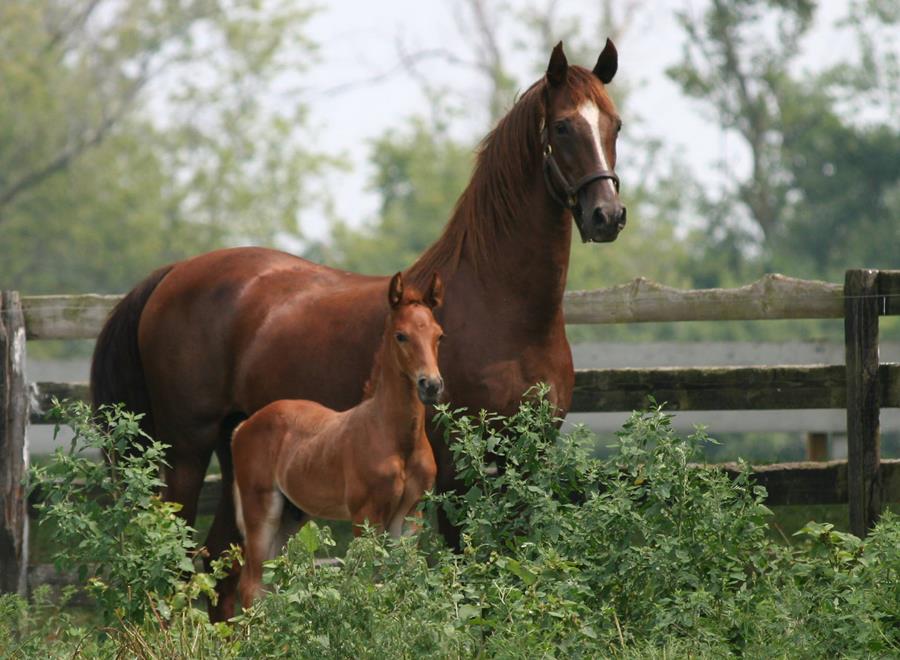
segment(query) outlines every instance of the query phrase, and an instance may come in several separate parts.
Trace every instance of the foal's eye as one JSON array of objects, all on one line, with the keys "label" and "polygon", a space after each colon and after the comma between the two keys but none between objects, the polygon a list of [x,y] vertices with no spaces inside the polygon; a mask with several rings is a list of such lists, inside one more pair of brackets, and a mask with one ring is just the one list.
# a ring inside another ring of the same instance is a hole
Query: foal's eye
[{"label": "foal's eye", "polygon": [[554,123],[554,129],[557,135],[568,135],[568,126],[566,121],[562,120],[563,121],[558,121]]},{"label": "foal's eye", "polygon": [[445,335],[441,334],[437,339],[437,340],[439,343],[444,341],[445,337]]},{"label": "foal's eye", "polygon": [[622,127],[622,121],[620,120],[618,120],[616,124],[616,132],[618,133],[621,131]]},{"label": "foal's eye", "polygon": [[405,334],[399,332],[395,334],[395,336],[396,340],[401,343],[405,342],[409,339],[408,338]]}]

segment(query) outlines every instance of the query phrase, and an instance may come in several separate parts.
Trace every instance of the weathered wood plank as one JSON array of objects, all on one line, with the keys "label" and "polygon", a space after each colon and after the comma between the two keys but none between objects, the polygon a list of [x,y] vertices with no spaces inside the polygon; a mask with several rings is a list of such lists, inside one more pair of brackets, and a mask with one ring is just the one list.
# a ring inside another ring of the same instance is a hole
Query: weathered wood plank
[{"label": "weathered wood plank", "polygon": [[[576,370],[571,412],[624,412],[645,408],[649,394],[670,410],[761,410],[792,409],[837,409],[846,407],[846,369],[841,365],[815,366],[728,367]],[[900,364],[882,364],[882,400],[886,406],[900,406]]]},{"label": "weathered wood plank", "polygon": [[847,412],[849,514],[851,531],[862,538],[877,520],[881,510],[880,443],[879,417],[881,401],[879,379],[878,328],[879,321],[878,270],[847,270],[845,278],[845,344],[847,383],[846,408]]},{"label": "weathered wood plank", "polygon": [[23,484],[28,462],[28,451],[26,429],[28,418],[28,404],[24,379],[26,338],[24,321],[19,294],[13,291],[2,291],[0,295],[0,592],[25,594],[27,583],[28,535],[28,519],[26,513],[26,498]]},{"label": "weathered wood plank", "polygon": [[68,399],[90,402],[90,391],[89,384],[85,382],[76,382],[72,383],[62,382],[47,382],[30,383],[28,387],[30,409],[29,413],[30,423],[35,424],[49,424],[54,422],[48,418],[48,413],[52,406],[52,401],[54,397],[60,400]]},{"label": "weathered wood plank", "polygon": [[[647,407],[647,395],[652,394],[659,403],[666,402],[669,410],[762,410],[785,409],[838,409],[846,407],[846,379],[844,366],[838,365],[826,366],[724,367],[633,369],[596,369],[576,370],[572,412],[627,412]],[[31,423],[38,424],[50,423],[46,416],[52,397],[89,401],[89,387],[87,383],[38,382],[30,384]],[[900,407],[900,364],[881,364],[880,369],[881,402],[883,406]]]},{"label": "weathered wood plank", "polygon": [[[594,290],[567,292],[564,301],[566,323],[617,323],[671,321],[785,319],[810,318],[839,318],[843,315],[842,285],[770,274],[751,284],[733,289],[682,290],[665,286],[644,278],[638,278],[626,284]],[[64,339],[96,337],[113,306],[121,299],[120,295],[83,294],[64,296],[27,296],[23,298],[28,339]]]},{"label": "weathered wood plank", "polygon": [[842,287],[838,284],[792,278],[777,274],[770,274],[753,283],[736,289],[681,290],[665,286],[644,278],[637,278],[627,284],[591,291],[570,292],[566,294],[564,310],[567,323],[596,323],[674,322],[679,321],[841,318],[843,314]]},{"label": "weathered wood plank", "polygon": [[123,296],[119,295],[82,294],[78,295],[59,295],[27,296],[23,297],[23,308],[28,339],[92,339],[97,337],[107,317],[113,308]]},{"label": "weathered wood plank", "polygon": [[881,298],[879,302],[879,314],[883,316],[894,315],[900,315],[900,270],[880,270],[878,273],[878,293]]}]

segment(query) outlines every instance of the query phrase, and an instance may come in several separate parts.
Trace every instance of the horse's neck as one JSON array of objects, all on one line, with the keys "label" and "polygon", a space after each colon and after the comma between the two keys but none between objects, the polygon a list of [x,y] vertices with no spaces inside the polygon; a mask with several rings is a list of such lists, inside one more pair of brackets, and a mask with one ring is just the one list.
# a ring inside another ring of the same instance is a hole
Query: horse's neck
[{"label": "horse's neck", "polygon": [[[511,231],[485,250],[478,247],[467,232],[455,250],[445,249],[447,253],[453,253],[455,258],[447,260],[439,269],[446,286],[457,278],[465,282],[477,282],[480,297],[537,323],[554,321],[561,312],[568,270],[572,235],[572,219],[549,197],[541,170],[537,166],[525,194],[518,195],[518,207]],[[412,270],[416,280],[426,284],[431,275],[422,268],[427,264],[417,263]],[[494,217],[478,217],[478,223],[498,222]],[[453,234],[447,231],[438,241],[449,241]],[[448,296],[448,304],[454,305],[453,296]]]},{"label": "horse's neck", "polygon": [[419,436],[424,433],[425,408],[419,399],[416,388],[411,379],[400,371],[387,346],[383,347],[378,371],[374,376],[374,385],[371,398],[372,414],[377,417],[377,422],[387,431],[385,440],[392,444],[396,443],[398,449],[404,451],[411,450]]}]

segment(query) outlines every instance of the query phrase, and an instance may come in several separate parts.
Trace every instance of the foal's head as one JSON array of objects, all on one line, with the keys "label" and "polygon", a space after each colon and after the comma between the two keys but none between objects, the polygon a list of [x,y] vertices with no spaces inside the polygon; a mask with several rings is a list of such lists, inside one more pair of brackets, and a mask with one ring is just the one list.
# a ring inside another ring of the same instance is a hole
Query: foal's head
[{"label": "foal's head", "polygon": [[401,273],[397,273],[390,281],[388,296],[390,311],[386,324],[386,359],[394,359],[402,372],[415,384],[419,398],[425,404],[436,404],[443,390],[443,380],[438,369],[438,346],[443,337],[442,329],[431,312],[442,304],[443,296],[443,285],[438,274],[434,273],[427,292],[423,295],[411,287],[404,287]]},{"label": "foal's head", "polygon": [[615,107],[604,86],[612,81],[617,69],[617,51],[608,39],[592,71],[569,65],[560,42],[553,50],[547,69],[544,97],[545,108],[542,141],[545,175],[554,198],[572,211],[583,241],[609,242],[615,239],[626,223],[626,211],[618,196],[619,182],[615,173],[617,137],[622,124]]}]

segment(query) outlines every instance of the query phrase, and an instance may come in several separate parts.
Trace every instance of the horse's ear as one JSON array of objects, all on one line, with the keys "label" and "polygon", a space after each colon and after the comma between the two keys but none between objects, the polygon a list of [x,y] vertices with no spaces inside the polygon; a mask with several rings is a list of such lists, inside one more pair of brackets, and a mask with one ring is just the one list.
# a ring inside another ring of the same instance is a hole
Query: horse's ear
[{"label": "horse's ear", "polygon": [[546,74],[549,84],[553,87],[557,87],[565,83],[567,76],[568,63],[563,50],[563,44],[561,40],[553,50],[551,55]]},{"label": "horse's ear", "polygon": [[427,292],[424,297],[424,301],[430,308],[435,309],[442,305],[444,292],[444,286],[439,274],[435,272],[432,278]]},{"label": "horse's ear", "polygon": [[608,37],[605,46],[598,58],[597,62],[593,70],[594,75],[605,84],[609,84],[613,79],[617,71],[618,63],[617,51],[612,41]]},{"label": "horse's ear", "polygon": [[392,278],[390,282],[388,294],[388,299],[391,307],[396,308],[401,302],[403,298],[403,284],[401,272],[397,272]]}]

